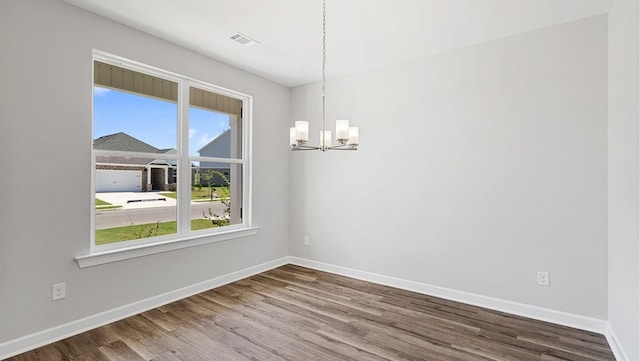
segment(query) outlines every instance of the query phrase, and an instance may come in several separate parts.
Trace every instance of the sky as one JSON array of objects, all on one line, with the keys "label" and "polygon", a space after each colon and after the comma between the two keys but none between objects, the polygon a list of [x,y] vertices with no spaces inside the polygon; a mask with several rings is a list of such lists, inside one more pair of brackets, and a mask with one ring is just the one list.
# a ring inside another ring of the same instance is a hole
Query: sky
[{"label": "sky", "polygon": [[[106,135],[123,132],[159,149],[177,148],[177,104],[172,102],[94,86],[93,139]],[[189,113],[189,155],[198,156],[197,151],[229,127],[229,115],[191,107]]]}]

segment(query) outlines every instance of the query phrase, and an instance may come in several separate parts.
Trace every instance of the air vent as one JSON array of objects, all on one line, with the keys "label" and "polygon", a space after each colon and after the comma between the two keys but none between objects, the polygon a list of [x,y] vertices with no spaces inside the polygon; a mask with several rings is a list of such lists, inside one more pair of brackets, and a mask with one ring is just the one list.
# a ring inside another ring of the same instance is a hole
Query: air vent
[{"label": "air vent", "polygon": [[245,46],[250,46],[248,47],[254,46],[261,43],[254,39],[250,37],[241,33],[238,33],[234,35],[229,38]]}]

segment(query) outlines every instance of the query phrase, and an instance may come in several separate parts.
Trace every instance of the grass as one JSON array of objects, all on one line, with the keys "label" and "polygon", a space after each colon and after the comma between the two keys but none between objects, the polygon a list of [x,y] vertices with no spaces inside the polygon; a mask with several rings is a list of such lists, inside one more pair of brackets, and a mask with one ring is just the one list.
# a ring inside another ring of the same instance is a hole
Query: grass
[{"label": "grass", "polygon": [[[159,236],[171,234],[175,234],[177,231],[176,221],[169,221],[171,222],[156,223],[137,225],[109,228],[96,230],[95,239],[96,245],[101,245],[118,242],[143,238]],[[202,219],[193,219],[191,222],[191,230],[199,230],[216,227],[210,220]]]},{"label": "grass", "polygon": [[106,206],[113,205],[110,203],[97,198],[95,198],[95,205],[98,206]]},{"label": "grass", "polygon": [[113,205],[110,203],[97,198],[95,198],[95,204],[96,210],[104,210],[109,209],[122,208],[122,206],[120,205]]},{"label": "grass", "polygon": [[111,209],[122,208],[122,206],[120,205],[109,205],[105,206],[96,206],[96,210],[102,210]]},{"label": "grass", "polygon": [[[191,194],[191,200],[210,200],[209,188],[204,187],[200,189],[197,188],[193,188]],[[216,193],[219,198],[229,198],[229,187],[212,187],[215,189],[214,193]],[[177,192],[161,192],[162,195],[170,198],[177,199]]]}]

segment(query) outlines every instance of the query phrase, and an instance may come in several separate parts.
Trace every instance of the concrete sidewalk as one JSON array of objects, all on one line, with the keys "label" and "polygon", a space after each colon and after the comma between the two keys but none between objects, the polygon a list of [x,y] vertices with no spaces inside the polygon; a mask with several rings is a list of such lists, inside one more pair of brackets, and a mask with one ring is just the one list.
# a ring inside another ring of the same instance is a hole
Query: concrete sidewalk
[{"label": "concrete sidewalk", "polygon": [[125,209],[127,209],[161,207],[176,206],[176,199],[171,198],[155,192],[107,192],[103,193],[96,193],[96,198],[112,204],[113,205],[118,205]]}]

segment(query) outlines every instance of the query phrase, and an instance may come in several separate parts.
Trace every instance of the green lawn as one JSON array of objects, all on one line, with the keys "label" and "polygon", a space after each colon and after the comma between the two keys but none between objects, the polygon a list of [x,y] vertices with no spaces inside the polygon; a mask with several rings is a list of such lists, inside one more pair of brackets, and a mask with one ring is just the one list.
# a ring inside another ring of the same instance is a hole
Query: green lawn
[{"label": "green lawn", "polygon": [[[210,200],[210,193],[208,187],[204,187],[200,189],[196,188],[193,188],[191,194],[191,200]],[[229,198],[229,187],[214,187],[214,191],[218,196],[220,198]],[[161,195],[172,198],[177,199],[177,192],[162,192]]]},{"label": "green lawn", "polygon": [[104,206],[113,205],[110,203],[97,198],[95,198],[95,205],[98,206]]},{"label": "green lawn", "polygon": [[119,205],[113,205],[110,203],[97,198],[95,198],[95,204],[96,210],[102,210],[111,209],[120,208],[123,206]]},{"label": "green lawn", "polygon": [[[158,223],[118,227],[96,230],[95,240],[96,245],[100,245],[136,239],[150,237],[158,236],[176,233],[177,229],[175,220],[170,222]],[[191,222],[191,230],[198,230],[216,227],[210,220],[202,219],[193,219]]]},{"label": "green lawn", "polygon": [[122,206],[120,205],[112,205],[108,206],[96,206],[96,210],[104,210],[113,209],[122,208]]}]

